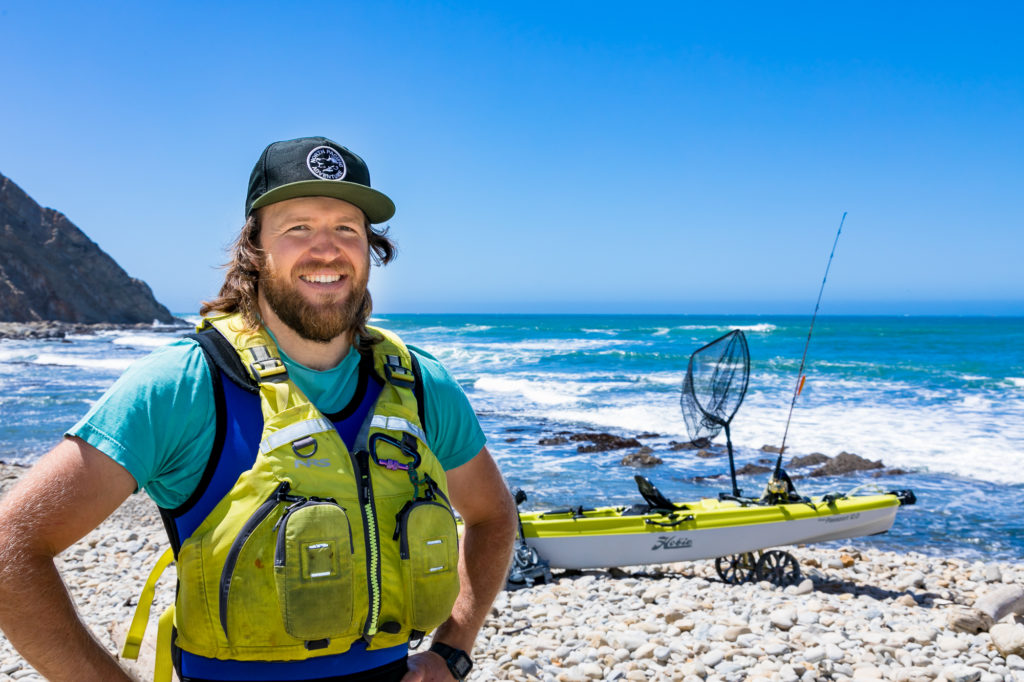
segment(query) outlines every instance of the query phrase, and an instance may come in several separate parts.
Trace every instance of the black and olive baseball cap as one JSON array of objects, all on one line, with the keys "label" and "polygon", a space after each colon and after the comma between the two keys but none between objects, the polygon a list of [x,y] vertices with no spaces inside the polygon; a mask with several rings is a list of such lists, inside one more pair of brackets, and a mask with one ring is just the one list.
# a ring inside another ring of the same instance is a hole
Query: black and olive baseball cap
[{"label": "black and olive baseball cap", "polygon": [[369,172],[364,160],[346,148],[324,137],[307,137],[273,143],[265,148],[251,174],[245,208],[247,218],[255,209],[287,199],[311,196],[325,196],[344,200],[360,208],[372,223],[380,223],[388,220],[395,214],[395,206],[391,199],[382,193],[371,188]]}]

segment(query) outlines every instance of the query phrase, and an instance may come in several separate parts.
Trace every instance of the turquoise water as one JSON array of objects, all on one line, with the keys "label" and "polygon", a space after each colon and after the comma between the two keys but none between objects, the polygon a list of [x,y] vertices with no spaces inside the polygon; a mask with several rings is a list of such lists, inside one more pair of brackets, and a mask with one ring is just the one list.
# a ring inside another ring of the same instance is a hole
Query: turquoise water
[{"label": "turquoise water", "polygon": [[[690,352],[735,327],[744,330],[751,351],[751,387],[731,426],[738,464],[775,462],[760,446],[780,444],[810,317],[782,316],[609,316],[387,315],[375,320],[440,358],[459,380],[479,414],[493,452],[511,485],[528,491],[530,508],[637,502],[632,469],[618,464],[628,450],[579,455],[574,444],[542,447],[537,440],[560,431],[603,430],[622,435],[659,434],[643,440],[665,463],[643,471],[670,497],[713,496],[729,483],[694,479],[728,472],[725,457],[705,459],[667,449],[668,441],[688,439],[679,406],[680,387]],[[909,472],[896,476],[797,480],[801,494],[846,490],[860,485],[915,489],[919,505],[901,510],[890,534],[855,541],[870,546],[981,558],[1024,558],[1024,347],[1024,318],[826,317],[818,318],[810,346],[805,387],[798,401],[787,438],[787,455],[851,452]],[[0,459],[32,461],[47,449],[133,360],[175,337],[173,332],[157,330],[71,338],[69,342],[1,341],[0,350]],[[765,475],[741,478],[740,485],[748,494],[760,493]]]}]

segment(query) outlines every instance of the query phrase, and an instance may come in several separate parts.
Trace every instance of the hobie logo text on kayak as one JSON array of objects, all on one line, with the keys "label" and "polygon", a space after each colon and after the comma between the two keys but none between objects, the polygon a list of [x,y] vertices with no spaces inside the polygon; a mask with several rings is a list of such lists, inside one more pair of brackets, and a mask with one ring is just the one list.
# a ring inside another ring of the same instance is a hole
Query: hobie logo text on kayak
[{"label": "hobie logo text on kayak", "polygon": [[652,551],[662,549],[680,549],[692,547],[692,540],[688,538],[668,536],[660,536],[656,544],[652,547]]},{"label": "hobie logo text on kayak", "polygon": [[823,517],[818,519],[819,522],[832,523],[844,522],[857,519],[861,514],[858,512],[843,515]]}]

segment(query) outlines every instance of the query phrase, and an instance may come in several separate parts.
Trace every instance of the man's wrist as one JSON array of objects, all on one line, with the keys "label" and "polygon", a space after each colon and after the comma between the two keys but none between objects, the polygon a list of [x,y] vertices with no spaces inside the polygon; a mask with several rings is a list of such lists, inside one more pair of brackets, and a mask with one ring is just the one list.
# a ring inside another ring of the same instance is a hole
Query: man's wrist
[{"label": "man's wrist", "polygon": [[428,650],[434,653],[438,654],[444,661],[453,677],[460,682],[466,679],[473,666],[473,663],[467,652],[440,642],[433,642]]}]

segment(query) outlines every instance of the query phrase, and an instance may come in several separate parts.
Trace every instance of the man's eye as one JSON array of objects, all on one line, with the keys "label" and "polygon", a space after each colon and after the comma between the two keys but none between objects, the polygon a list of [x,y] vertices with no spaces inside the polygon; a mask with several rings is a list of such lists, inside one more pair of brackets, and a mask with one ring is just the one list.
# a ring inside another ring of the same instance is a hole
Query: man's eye
[{"label": "man's eye", "polygon": [[308,226],[304,225],[296,225],[291,227],[286,230],[290,232],[297,231],[303,231],[308,230]]}]

